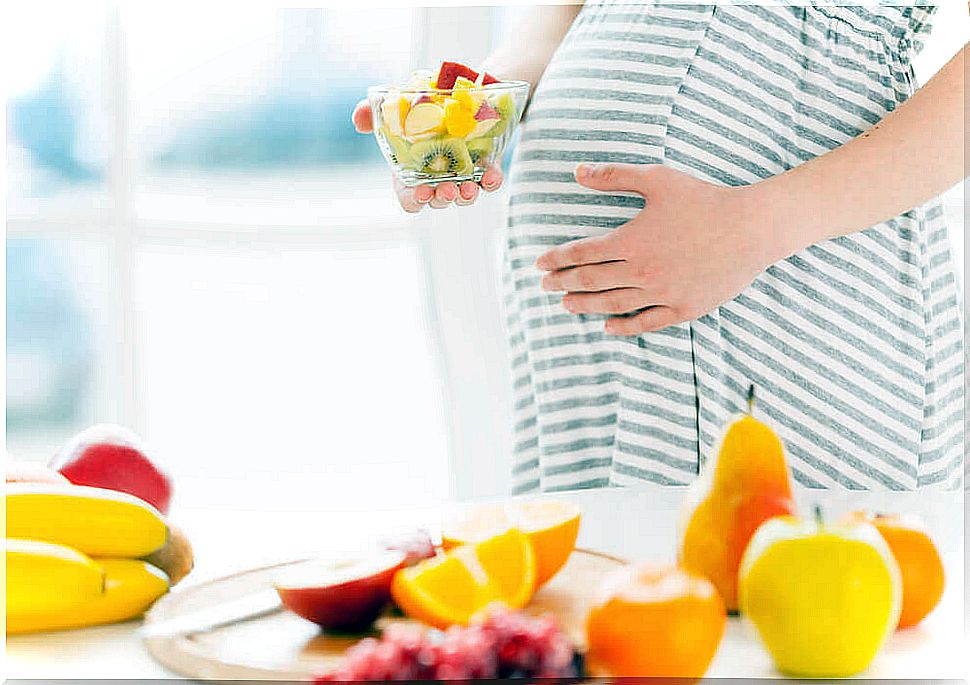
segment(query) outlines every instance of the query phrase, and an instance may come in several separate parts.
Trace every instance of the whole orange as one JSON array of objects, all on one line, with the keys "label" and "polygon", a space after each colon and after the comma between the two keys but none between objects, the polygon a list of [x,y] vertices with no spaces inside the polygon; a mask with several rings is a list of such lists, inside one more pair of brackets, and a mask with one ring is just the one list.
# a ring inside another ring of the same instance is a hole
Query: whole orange
[{"label": "whole orange", "polygon": [[699,679],[708,670],[725,630],[726,612],[722,599],[713,584],[705,578],[677,567],[640,564],[628,566],[613,573],[604,582],[588,613],[586,622],[587,658],[591,674],[601,676]]},{"label": "whole orange", "polygon": [[906,628],[917,624],[935,608],[942,596],[945,582],[943,564],[937,548],[922,522],[917,517],[894,515],[879,515],[860,511],[849,514],[846,518],[857,521],[866,521],[875,526],[887,543],[896,560],[901,572],[903,588],[902,608],[897,628]]}]

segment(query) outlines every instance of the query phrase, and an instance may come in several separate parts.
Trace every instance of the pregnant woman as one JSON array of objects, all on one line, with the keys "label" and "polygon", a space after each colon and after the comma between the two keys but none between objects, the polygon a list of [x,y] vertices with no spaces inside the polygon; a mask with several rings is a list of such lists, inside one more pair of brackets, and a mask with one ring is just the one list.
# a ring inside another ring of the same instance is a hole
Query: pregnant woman
[{"label": "pregnant woman", "polygon": [[[794,479],[806,487],[899,490],[958,486],[962,475],[964,347],[960,297],[939,194],[963,178],[964,49],[918,92],[910,60],[928,33],[933,7],[669,5],[642,1],[539,8],[483,66],[496,76],[536,83],[512,165],[505,273],[516,413],[515,490],[521,492],[639,484],[686,485],[713,456],[716,438],[731,415],[743,409],[749,384],[757,387],[758,407],[784,439]],[[472,203],[480,191],[476,183],[397,190],[406,211]],[[371,130],[371,113],[363,102],[353,114],[359,131]],[[486,191],[501,185],[501,171],[491,168],[481,181]]]}]

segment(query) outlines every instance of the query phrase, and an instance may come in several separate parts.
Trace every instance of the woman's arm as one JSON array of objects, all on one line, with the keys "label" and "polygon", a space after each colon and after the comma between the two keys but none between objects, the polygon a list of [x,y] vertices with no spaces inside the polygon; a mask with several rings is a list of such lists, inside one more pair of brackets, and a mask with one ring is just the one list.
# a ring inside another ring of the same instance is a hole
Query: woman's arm
[{"label": "woman's arm", "polygon": [[538,82],[556,50],[581,8],[581,4],[574,5],[549,5],[530,8],[520,23],[508,33],[502,45],[487,58],[483,65],[485,70],[505,79],[526,81],[534,87]]},{"label": "woman's arm", "polygon": [[866,132],[836,149],[807,162],[787,172],[749,187],[754,200],[767,209],[774,251],[772,262],[784,258],[812,244],[859,230],[896,216],[940,194],[966,176],[964,161],[966,54],[966,45],[922,88],[907,101]]},{"label": "woman's arm", "polygon": [[964,159],[965,46],[926,86],[870,130],[839,147],[785,173],[748,186],[721,187],[660,165],[579,165],[575,175],[580,184],[599,191],[634,191],[646,197],[646,207],[632,220],[603,236],[574,241],[547,251],[535,263],[546,274],[541,283],[546,290],[565,291],[563,306],[572,313],[636,314],[609,318],[604,328],[610,333],[629,336],[700,317],[739,293],[767,267],[815,243],[861,230],[899,214],[943,192],[965,176]]}]

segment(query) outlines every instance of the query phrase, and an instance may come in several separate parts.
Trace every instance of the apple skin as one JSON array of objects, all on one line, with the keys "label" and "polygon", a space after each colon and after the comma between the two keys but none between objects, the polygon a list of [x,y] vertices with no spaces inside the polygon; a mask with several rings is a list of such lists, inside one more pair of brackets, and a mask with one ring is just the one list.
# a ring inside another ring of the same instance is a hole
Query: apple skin
[{"label": "apple skin", "polygon": [[413,105],[405,118],[403,129],[406,137],[415,139],[420,136],[433,135],[444,127],[444,109],[439,105],[432,103],[421,102]]},{"label": "apple skin", "polygon": [[480,121],[493,120],[497,120],[501,119],[501,115],[496,108],[491,105],[486,101],[483,101],[475,115],[476,120]]},{"label": "apple skin", "polygon": [[[436,83],[436,88],[448,90],[453,88],[458,77],[463,77],[473,82],[477,81],[479,74],[468,67],[459,63],[445,61],[440,66]],[[482,84],[487,85],[499,83],[498,79],[486,72],[483,77]]]},{"label": "apple skin", "polygon": [[332,584],[299,586],[277,583],[275,587],[283,604],[287,609],[327,630],[352,633],[363,632],[371,626],[391,600],[390,588],[395,574],[405,566],[405,554],[398,552],[385,552],[392,561],[381,569],[364,576]]},{"label": "apple skin", "polygon": [[171,478],[154,462],[148,457],[140,439],[133,432],[120,426],[109,424],[100,424],[91,427],[76,435],[51,461],[49,466],[65,477],[73,484],[109,489],[127,493],[140,498],[152,505],[163,514],[168,514],[173,491]]}]

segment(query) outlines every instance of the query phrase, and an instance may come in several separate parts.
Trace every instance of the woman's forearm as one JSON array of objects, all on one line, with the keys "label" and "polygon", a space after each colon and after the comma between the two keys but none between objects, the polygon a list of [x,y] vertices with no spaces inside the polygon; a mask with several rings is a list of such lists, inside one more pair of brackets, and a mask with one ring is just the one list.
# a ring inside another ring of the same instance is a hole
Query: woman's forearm
[{"label": "woman's forearm", "polygon": [[769,228],[766,244],[768,262],[778,261],[814,243],[858,231],[904,212],[938,195],[965,177],[964,160],[965,46],[939,73],[905,103],[869,130],[838,148],[782,174],[750,186],[750,197],[757,211],[767,211]]},{"label": "woman's forearm", "polygon": [[523,19],[512,28],[501,46],[492,53],[482,65],[485,70],[503,79],[520,80],[528,82],[534,87],[541,77],[558,46],[581,8],[581,3],[571,5],[546,5],[531,8]]}]

